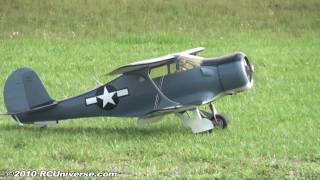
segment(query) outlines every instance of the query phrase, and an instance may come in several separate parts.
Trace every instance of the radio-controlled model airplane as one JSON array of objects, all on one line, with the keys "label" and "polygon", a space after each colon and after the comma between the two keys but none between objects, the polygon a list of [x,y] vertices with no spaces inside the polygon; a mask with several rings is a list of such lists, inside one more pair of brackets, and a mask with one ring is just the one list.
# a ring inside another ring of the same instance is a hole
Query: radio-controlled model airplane
[{"label": "radio-controlled model airplane", "polygon": [[[44,125],[55,124],[62,120],[76,118],[102,116],[125,117],[138,117],[139,124],[148,124],[159,120],[166,114],[173,113],[179,117],[195,133],[212,131],[215,127],[227,127],[228,121],[225,115],[218,113],[212,103],[212,102],[225,95],[234,94],[238,92],[250,89],[253,84],[253,67],[244,53],[238,53],[216,58],[204,58],[196,55],[205,49],[201,47],[171,54],[165,56],[121,66],[108,74],[119,76],[112,81],[87,92],[73,97],[58,101],[51,98],[48,94],[37,74],[31,69],[27,68],[22,68],[18,69],[9,76],[5,84],[4,91],[4,100],[8,113],[5,115],[10,115],[20,124],[33,124]],[[211,112],[200,111],[198,107],[205,104],[209,105]]]}]

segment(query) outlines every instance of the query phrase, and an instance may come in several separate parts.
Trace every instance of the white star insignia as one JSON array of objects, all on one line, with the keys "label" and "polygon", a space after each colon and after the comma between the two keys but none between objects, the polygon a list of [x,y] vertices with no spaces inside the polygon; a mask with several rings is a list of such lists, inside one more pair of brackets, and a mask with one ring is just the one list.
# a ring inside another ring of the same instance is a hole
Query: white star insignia
[{"label": "white star insignia", "polygon": [[102,100],[103,102],[103,108],[109,103],[113,104],[114,105],[116,104],[112,98],[116,92],[113,92],[109,93],[106,87],[104,87],[104,91],[102,95],[96,97]]},{"label": "white star insignia", "polygon": [[116,103],[113,99],[114,94],[115,95],[119,98],[120,97],[127,96],[129,93],[128,89],[123,89],[112,92],[109,92],[106,86],[104,87],[103,88],[103,94],[97,96],[86,98],[86,105],[90,105],[95,104],[98,102],[98,99],[102,100],[102,108],[106,108],[104,107],[109,103],[114,105],[115,107]]}]

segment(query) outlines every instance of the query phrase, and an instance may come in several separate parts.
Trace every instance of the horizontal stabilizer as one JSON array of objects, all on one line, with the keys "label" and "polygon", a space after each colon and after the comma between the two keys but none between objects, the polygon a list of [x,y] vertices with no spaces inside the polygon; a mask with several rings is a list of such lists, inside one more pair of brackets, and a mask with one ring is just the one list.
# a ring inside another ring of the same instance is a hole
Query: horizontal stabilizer
[{"label": "horizontal stabilizer", "polygon": [[37,107],[29,110],[17,112],[15,112],[1,113],[0,115],[16,115],[24,113],[30,113],[43,110],[47,110],[56,106],[58,103],[59,102],[55,101],[50,104],[42,106]]}]

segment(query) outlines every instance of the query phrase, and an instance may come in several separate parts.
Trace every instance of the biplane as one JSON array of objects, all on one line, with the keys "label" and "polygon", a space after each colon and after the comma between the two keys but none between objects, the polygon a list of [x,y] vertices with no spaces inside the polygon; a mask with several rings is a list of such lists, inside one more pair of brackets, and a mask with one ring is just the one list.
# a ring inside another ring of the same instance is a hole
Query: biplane
[{"label": "biplane", "polygon": [[[55,124],[62,120],[87,117],[105,116],[120,117],[137,117],[139,124],[144,125],[158,121],[164,116],[168,114],[176,114],[194,133],[209,132],[218,127],[226,128],[228,124],[228,119],[224,114],[218,113],[213,104],[214,101],[223,96],[233,94],[250,89],[253,85],[253,66],[245,54],[240,52],[235,53],[220,57],[212,58],[206,58],[196,55],[205,49],[203,47],[196,48],[148,60],[132,63],[118,68],[107,74],[117,76],[115,79],[105,84],[100,85],[91,90],[76,96],[61,100],[55,100],[50,97],[43,84],[35,72],[29,68],[22,68],[15,70],[6,80],[4,90],[4,100],[7,111],[6,115],[12,116],[14,120],[21,124],[29,124],[46,125]],[[210,111],[198,110],[201,105],[208,105]]]}]

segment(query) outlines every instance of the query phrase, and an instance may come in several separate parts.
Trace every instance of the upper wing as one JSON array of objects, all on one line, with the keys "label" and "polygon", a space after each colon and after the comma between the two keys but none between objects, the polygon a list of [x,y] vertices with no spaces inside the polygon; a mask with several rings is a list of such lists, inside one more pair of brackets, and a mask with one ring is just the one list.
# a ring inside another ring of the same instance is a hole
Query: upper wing
[{"label": "upper wing", "polygon": [[199,48],[195,48],[184,51],[171,54],[164,56],[163,56],[156,58],[140,61],[123,66],[116,69],[109,73],[109,75],[119,74],[123,74],[128,72],[135,71],[140,69],[147,68],[155,67],[160,65],[165,64],[170,61],[175,60],[178,56],[183,55],[187,55],[189,54],[194,55],[204,50],[204,48],[202,47],[197,47]]},{"label": "upper wing", "polygon": [[188,54],[195,55],[200,52],[204,50],[206,48],[202,47],[196,47],[198,48],[194,48],[179,52],[175,53],[172,54],[175,55],[184,55]]},{"label": "upper wing", "polygon": [[122,74],[129,72],[134,71],[145,68],[150,67],[154,67],[160,65],[165,64],[170,61],[175,59],[175,56],[171,55],[166,55],[168,56],[164,56],[148,60],[141,61],[134,63],[123,66],[116,69],[109,73],[109,75]]}]

